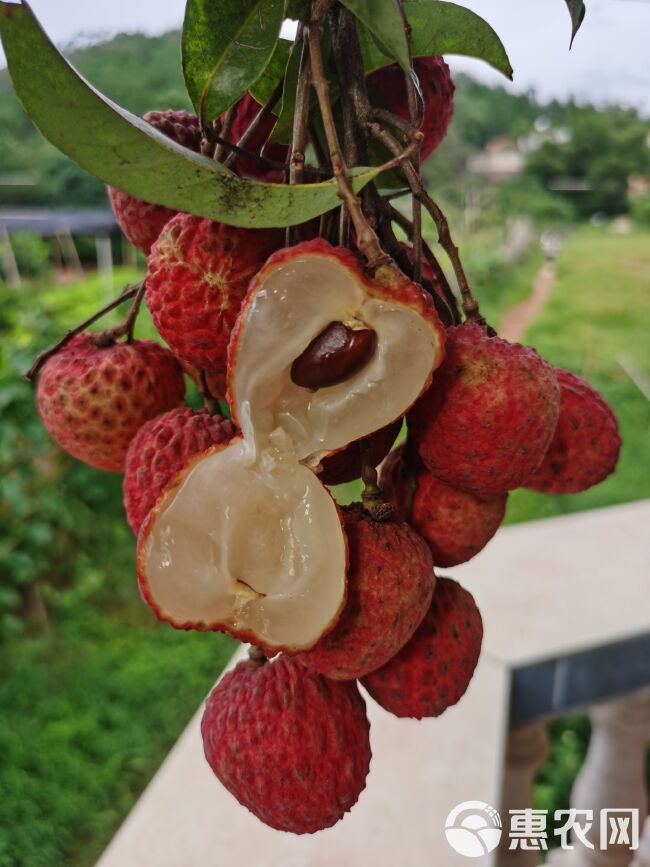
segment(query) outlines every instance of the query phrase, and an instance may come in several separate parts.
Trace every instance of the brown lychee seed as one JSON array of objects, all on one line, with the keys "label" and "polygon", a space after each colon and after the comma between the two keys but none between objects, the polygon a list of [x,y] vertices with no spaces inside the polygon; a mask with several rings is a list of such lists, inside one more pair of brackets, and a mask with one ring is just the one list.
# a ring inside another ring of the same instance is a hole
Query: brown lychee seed
[{"label": "brown lychee seed", "polygon": [[431,472],[451,487],[485,498],[501,494],[524,484],[541,461],[554,434],[559,412],[559,390],[554,369],[531,348],[489,336],[485,329],[473,323],[448,328],[447,353],[443,363],[435,374],[430,389],[413,406],[407,417],[410,434],[424,463]]},{"label": "brown lychee seed", "polygon": [[[168,221],[178,212],[164,206],[145,202],[108,185],[107,190],[110,202],[118,224],[127,238],[136,247],[148,255],[153,244]],[[198,120],[195,116],[185,111],[148,111],[143,118],[161,133],[187,148],[196,152],[200,152],[201,140],[201,132]]]},{"label": "brown lychee seed", "polygon": [[471,594],[452,579],[438,576],[430,609],[410,641],[385,665],[363,678],[362,683],[372,697],[385,709],[396,716],[416,718],[437,717],[461,699],[471,682],[480,655],[483,633],[482,619]]},{"label": "brown lychee seed", "polygon": [[[342,450],[331,455],[323,460],[319,477],[323,484],[330,486],[344,484],[360,478],[362,473],[362,464],[361,441],[355,441]],[[370,464],[375,467],[379,466],[389,452],[402,427],[402,418],[380,429],[364,439],[368,449],[368,456]]]},{"label": "brown lychee seed", "polygon": [[556,369],[561,401],[558,423],[549,447],[540,465],[525,483],[525,487],[549,494],[565,494],[581,492],[601,482],[614,471],[620,453],[621,441],[616,416],[611,408],[597,391],[584,379],[563,369]]},{"label": "brown lychee seed", "polygon": [[372,358],[376,345],[376,333],[370,329],[351,327],[341,322],[332,322],[318,335],[310,343],[307,347],[293,363],[291,369],[291,378],[296,385],[313,390],[335,385],[345,381],[362,368]]},{"label": "brown lychee seed", "polygon": [[206,759],[216,776],[234,797],[264,823],[275,829],[297,834],[311,833],[333,826],[354,806],[364,788],[371,758],[369,727],[364,702],[355,683],[332,681],[306,668],[292,658],[282,656],[272,662],[244,661],[224,676],[208,698],[201,723],[201,729]]},{"label": "brown lychee seed", "polygon": [[227,444],[236,435],[236,429],[230,421],[217,414],[212,414],[205,410],[196,411],[183,406],[162,414],[143,425],[132,441],[126,456],[123,490],[124,505],[128,522],[136,535],[157,499],[167,484],[187,462],[190,458],[215,444]]},{"label": "brown lychee seed", "polygon": [[503,520],[507,501],[507,494],[499,494],[486,499],[452,488],[437,478],[424,467],[415,454],[406,457],[403,444],[392,452],[382,466],[380,486],[400,518],[407,520],[427,542],[432,551],[434,566],[449,567],[468,561],[483,549],[496,532]]},{"label": "brown lychee seed", "polygon": [[128,447],[141,426],[150,419],[179,405],[183,401],[185,385],[180,366],[169,351],[153,341],[136,340],[130,343],[116,342],[102,334],[84,333],[76,336],[45,363],[40,374],[37,387],[37,405],[44,426],[56,442],[73,457],[96,468],[114,472],[123,471]]},{"label": "brown lychee seed", "polygon": [[311,650],[297,657],[306,665],[334,679],[358,679],[387,662],[411,637],[423,618],[430,604],[435,582],[431,555],[426,544],[408,524],[394,520],[375,521],[360,504],[344,509],[344,527],[348,542],[349,557],[347,602],[334,629]]}]

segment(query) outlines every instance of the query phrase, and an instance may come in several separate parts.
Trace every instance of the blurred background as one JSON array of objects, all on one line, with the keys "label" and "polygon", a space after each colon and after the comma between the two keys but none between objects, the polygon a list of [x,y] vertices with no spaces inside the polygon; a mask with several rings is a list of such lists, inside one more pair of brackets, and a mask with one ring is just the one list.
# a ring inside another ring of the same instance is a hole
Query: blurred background
[{"label": "blurred background", "polygon": [[[157,624],[138,596],[133,567],[134,540],[121,512],[121,478],[77,464],[51,444],[36,415],[32,387],[20,378],[36,353],[143,274],[143,259],[119,236],[102,187],[40,138],[14,97],[6,70],[0,70],[0,766],[0,867],[93,864],[230,656],[235,644],[222,635],[180,634]],[[617,473],[597,488],[574,497],[548,497],[520,490],[511,495],[507,521],[515,522],[650,497],[650,368],[650,73],[645,35],[650,31],[650,3],[593,0],[573,51],[568,53],[569,22],[564,4],[517,4],[510,0],[465,3],[487,18],[504,40],[517,75],[505,86],[477,62],[450,59],[457,85],[454,122],[445,142],[423,168],[429,188],[446,210],[485,316],[508,337],[532,344],[552,362],[587,377],[616,409],[625,444]],[[152,108],[189,108],[180,70],[179,41],[182,1],[113,3],[103,8],[70,0],[51,5],[44,0],[31,5],[80,71],[105,94],[139,115]],[[552,725],[552,754],[538,777],[535,806],[551,810],[567,807],[571,784],[584,756],[590,731],[587,718],[578,715]],[[140,336],[154,334],[145,312],[138,326]],[[347,501],[355,488],[338,492]]]}]

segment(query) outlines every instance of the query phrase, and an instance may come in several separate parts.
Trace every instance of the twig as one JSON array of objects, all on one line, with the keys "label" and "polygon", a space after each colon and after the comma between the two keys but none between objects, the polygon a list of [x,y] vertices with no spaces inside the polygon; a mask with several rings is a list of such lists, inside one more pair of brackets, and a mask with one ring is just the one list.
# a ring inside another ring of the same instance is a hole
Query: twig
[{"label": "twig", "polygon": [[224,156],[225,147],[229,139],[232,126],[236,113],[236,105],[233,105],[227,110],[222,123],[219,135],[216,139],[217,145],[214,154],[214,161],[221,162]]},{"label": "twig", "polygon": [[205,407],[211,415],[219,414],[220,409],[219,404],[210,391],[206,375],[205,370],[199,368],[197,387]]},{"label": "twig", "polygon": [[[259,110],[248,127],[236,143],[238,148],[244,149],[255,134],[260,128],[262,124],[271,113],[282,95],[284,82],[281,80],[277,85],[267,101]],[[236,151],[231,151],[224,161],[225,167],[230,167],[236,158]]]},{"label": "twig", "polygon": [[[297,83],[291,147],[289,162],[289,184],[298,184],[302,182],[305,166],[305,155],[309,135],[308,131],[311,85],[311,68],[308,47],[302,38],[300,63]],[[291,246],[295,243],[296,227],[291,226],[286,228],[286,246]]]},{"label": "twig", "polygon": [[134,329],[144,296],[146,292],[146,281],[144,278],[138,286],[133,303],[125,320],[119,325],[106,331],[105,335],[108,340],[116,340],[122,337],[126,337],[128,343],[132,343]]},{"label": "twig", "polygon": [[383,521],[390,520],[394,514],[393,508],[386,500],[378,484],[378,475],[372,459],[369,441],[366,437],[358,442],[361,456],[362,479],[364,487],[362,494],[362,503],[373,519],[377,521]]},{"label": "twig", "polygon": [[33,381],[47,360],[54,355],[73,338],[84,331],[98,320],[128,300],[137,296],[142,290],[144,280],[136,284],[127,284],[120,295],[73,328],[66,332],[63,337],[50,347],[38,354],[29,370],[25,372],[24,377],[27,381]]}]

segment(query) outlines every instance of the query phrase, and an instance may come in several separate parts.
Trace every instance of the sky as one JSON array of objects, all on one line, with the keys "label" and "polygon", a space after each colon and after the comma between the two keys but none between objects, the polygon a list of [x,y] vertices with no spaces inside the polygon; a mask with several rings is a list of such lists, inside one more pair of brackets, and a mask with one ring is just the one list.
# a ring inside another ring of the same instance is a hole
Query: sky
[{"label": "sky", "polygon": [[[650,0],[586,0],[587,16],[572,50],[568,51],[570,23],[564,0],[458,0],[483,16],[501,36],[515,71],[515,78],[511,88],[518,91],[532,88],[541,99],[572,96],[599,103],[616,102],[636,106],[650,117]],[[59,45],[81,38],[90,42],[120,32],[140,31],[155,34],[179,27],[182,20],[184,0],[113,0],[109,3],[89,3],[85,0],[31,0],[31,6],[46,30]],[[485,81],[506,83],[504,78],[481,62],[465,59],[454,59],[451,66],[468,71]]]}]

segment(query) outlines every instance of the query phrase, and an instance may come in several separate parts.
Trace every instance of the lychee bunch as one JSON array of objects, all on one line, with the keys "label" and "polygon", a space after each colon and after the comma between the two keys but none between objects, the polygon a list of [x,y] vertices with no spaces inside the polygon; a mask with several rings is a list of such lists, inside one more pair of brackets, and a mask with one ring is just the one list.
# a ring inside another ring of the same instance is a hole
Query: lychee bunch
[{"label": "lychee bunch", "polygon": [[500,494],[484,499],[467,492],[454,489],[437,478],[424,467],[415,454],[409,454],[402,445],[392,452],[383,465],[379,485],[402,520],[408,520],[429,545],[435,566],[449,567],[468,561],[484,548],[496,532],[504,517],[508,494]]},{"label": "lychee bunch", "polygon": [[[426,160],[444,139],[453,114],[455,86],[447,64],[441,56],[417,57],[412,64],[418,79],[424,104],[423,119],[420,129],[425,136],[419,153],[422,161]],[[409,113],[404,72],[396,63],[373,72],[369,79],[370,88],[376,91],[391,112],[404,120],[409,120]]]},{"label": "lychee bunch", "polygon": [[436,717],[460,700],[470,683],[480,655],[483,633],[482,619],[471,594],[452,579],[439,576],[431,605],[421,624],[409,642],[385,665],[364,677],[361,682],[374,699],[384,708],[396,716],[413,718]]},{"label": "lychee bunch", "polygon": [[158,331],[174,353],[187,362],[201,369],[225,375],[228,342],[250,280],[255,276],[268,256],[282,241],[276,230],[241,229],[179,212],[165,227],[148,257],[146,302]]},{"label": "lychee bunch", "polygon": [[339,679],[359,678],[387,662],[407,642],[421,622],[430,604],[435,580],[431,556],[426,544],[409,525],[392,519],[376,521],[362,505],[356,504],[343,510],[349,557],[346,604],[335,627],[312,650],[299,656],[304,664],[332,678]]},{"label": "lychee bunch", "polygon": [[[162,205],[146,203],[109,185],[107,189],[110,202],[117,221],[127,239],[136,247],[147,255],[165,225],[177,212]],[[144,119],[164,135],[191,150],[199,152],[201,144],[201,132],[198,120],[195,116],[185,111],[165,110],[167,111],[150,111],[144,115]]]},{"label": "lychee bunch", "polygon": [[270,827],[298,834],[311,833],[332,826],[352,808],[364,788],[370,761],[369,727],[364,702],[354,682],[335,682],[312,671],[290,657],[282,656],[270,663],[255,659],[239,663],[234,670],[226,674],[208,698],[201,724],[205,756],[214,773],[239,802]]},{"label": "lychee bunch", "polygon": [[531,348],[489,336],[484,328],[473,322],[449,328],[445,361],[435,373],[431,387],[412,408],[407,417],[410,434],[425,465],[435,476],[454,488],[486,498],[505,493],[524,484],[540,463],[551,441],[559,415],[559,390],[554,369]]},{"label": "lychee bunch", "polygon": [[181,404],[184,398],[185,386],[181,369],[171,353],[153,341],[139,340],[128,343],[117,342],[103,334],[83,333],[76,336],[46,362],[39,377],[37,389],[37,405],[44,426],[56,442],[72,456],[96,468],[116,472],[123,471],[128,447],[141,426],[150,419]]},{"label": "lychee bunch", "polygon": [[613,472],[619,456],[621,443],[617,420],[612,409],[595,389],[584,379],[563,369],[555,370],[560,389],[560,411],[558,423],[549,447],[540,465],[525,483],[525,487],[550,494],[578,493],[598,484]]},{"label": "lychee bunch", "polygon": [[123,485],[124,504],[128,522],[136,535],[159,495],[167,484],[189,460],[193,456],[215,444],[227,444],[236,434],[236,429],[230,421],[217,414],[212,414],[205,410],[196,411],[183,406],[162,414],[143,425],[132,441],[126,457]]}]

